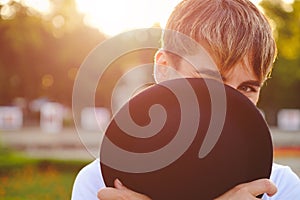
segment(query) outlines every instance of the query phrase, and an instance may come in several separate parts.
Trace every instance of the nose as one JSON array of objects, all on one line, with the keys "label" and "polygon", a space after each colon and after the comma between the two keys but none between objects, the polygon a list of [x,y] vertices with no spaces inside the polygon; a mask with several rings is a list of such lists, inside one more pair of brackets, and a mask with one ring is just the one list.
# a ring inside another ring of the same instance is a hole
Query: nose
[{"label": "nose", "polygon": [[237,90],[237,84],[234,83],[229,81],[224,81],[224,85],[225,84]]}]

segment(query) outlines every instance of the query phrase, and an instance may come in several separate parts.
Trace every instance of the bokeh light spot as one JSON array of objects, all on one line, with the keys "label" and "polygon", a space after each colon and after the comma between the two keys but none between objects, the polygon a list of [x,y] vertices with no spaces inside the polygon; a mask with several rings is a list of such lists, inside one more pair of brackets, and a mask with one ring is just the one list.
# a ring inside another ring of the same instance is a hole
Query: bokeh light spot
[{"label": "bokeh light spot", "polygon": [[47,74],[43,76],[42,79],[42,86],[45,90],[46,89],[52,86],[54,82],[54,79],[52,75],[48,74]]}]

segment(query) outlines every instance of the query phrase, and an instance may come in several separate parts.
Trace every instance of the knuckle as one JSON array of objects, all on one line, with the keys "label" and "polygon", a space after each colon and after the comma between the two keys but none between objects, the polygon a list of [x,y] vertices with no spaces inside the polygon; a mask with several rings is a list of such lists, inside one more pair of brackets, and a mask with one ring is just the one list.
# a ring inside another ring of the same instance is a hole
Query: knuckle
[{"label": "knuckle", "polygon": [[102,198],[104,194],[102,193],[104,193],[103,190],[99,190],[97,194],[98,199],[99,198]]},{"label": "knuckle", "polygon": [[269,180],[263,180],[262,183],[262,187],[265,188],[266,192],[267,191],[273,190],[274,186]]},{"label": "knuckle", "polygon": [[241,185],[237,185],[234,189],[234,193],[240,196],[241,196],[245,195],[249,193],[249,191],[245,184],[239,184]]},{"label": "knuckle", "polygon": [[97,196],[100,199],[104,199],[108,198],[107,199],[112,197],[113,195],[113,199],[118,200],[126,200],[131,198],[128,198],[126,194],[123,192],[111,193],[111,190],[104,188],[106,189],[102,189],[98,191]]},{"label": "knuckle", "polygon": [[245,189],[245,184],[240,184],[236,186],[235,186],[234,190],[235,188],[235,191],[239,191]]},{"label": "knuckle", "polygon": [[238,193],[243,194],[248,194],[249,192],[248,188],[246,187],[241,187],[240,189],[239,187]]}]

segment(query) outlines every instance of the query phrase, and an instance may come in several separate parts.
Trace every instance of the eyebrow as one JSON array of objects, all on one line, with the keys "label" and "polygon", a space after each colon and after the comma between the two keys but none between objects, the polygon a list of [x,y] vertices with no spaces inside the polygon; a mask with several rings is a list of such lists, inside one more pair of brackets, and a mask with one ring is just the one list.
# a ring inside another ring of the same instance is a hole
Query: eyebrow
[{"label": "eyebrow", "polygon": [[[226,78],[219,73],[219,71],[208,69],[203,69],[201,70],[197,70],[197,73],[201,74],[199,75],[203,74],[211,76],[214,78],[219,79],[220,77],[223,81],[224,83],[226,80]],[[257,87],[262,87],[262,83],[260,81],[256,80],[248,80],[243,82],[239,85],[247,84],[245,85],[251,85]]]},{"label": "eyebrow", "polygon": [[249,81],[245,81],[240,84],[241,86],[242,84],[251,85],[257,87],[262,87],[262,83],[259,82],[261,81],[253,80],[247,80]]}]

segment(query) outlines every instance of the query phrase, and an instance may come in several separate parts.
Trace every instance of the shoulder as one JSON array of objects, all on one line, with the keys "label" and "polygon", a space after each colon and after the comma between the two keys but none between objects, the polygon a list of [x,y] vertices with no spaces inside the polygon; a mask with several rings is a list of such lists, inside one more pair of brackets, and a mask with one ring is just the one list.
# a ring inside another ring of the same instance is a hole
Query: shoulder
[{"label": "shoulder", "polygon": [[77,175],[75,181],[73,185],[72,196],[72,200],[94,199],[96,200],[97,198],[97,194],[98,190],[104,187],[105,187],[100,169],[100,163],[99,159],[95,159],[94,161],[87,165],[83,168],[80,171]]},{"label": "shoulder", "polygon": [[290,181],[294,181],[298,182],[299,181],[299,177],[292,171],[290,167],[273,163],[271,177],[271,179],[275,182],[285,181],[286,180],[290,182]]},{"label": "shoulder", "polygon": [[298,199],[300,195],[300,180],[298,176],[292,171],[290,167],[277,164],[274,163],[272,167],[272,171],[270,179],[272,180],[277,187],[277,193],[270,199],[287,199],[291,200]]}]

